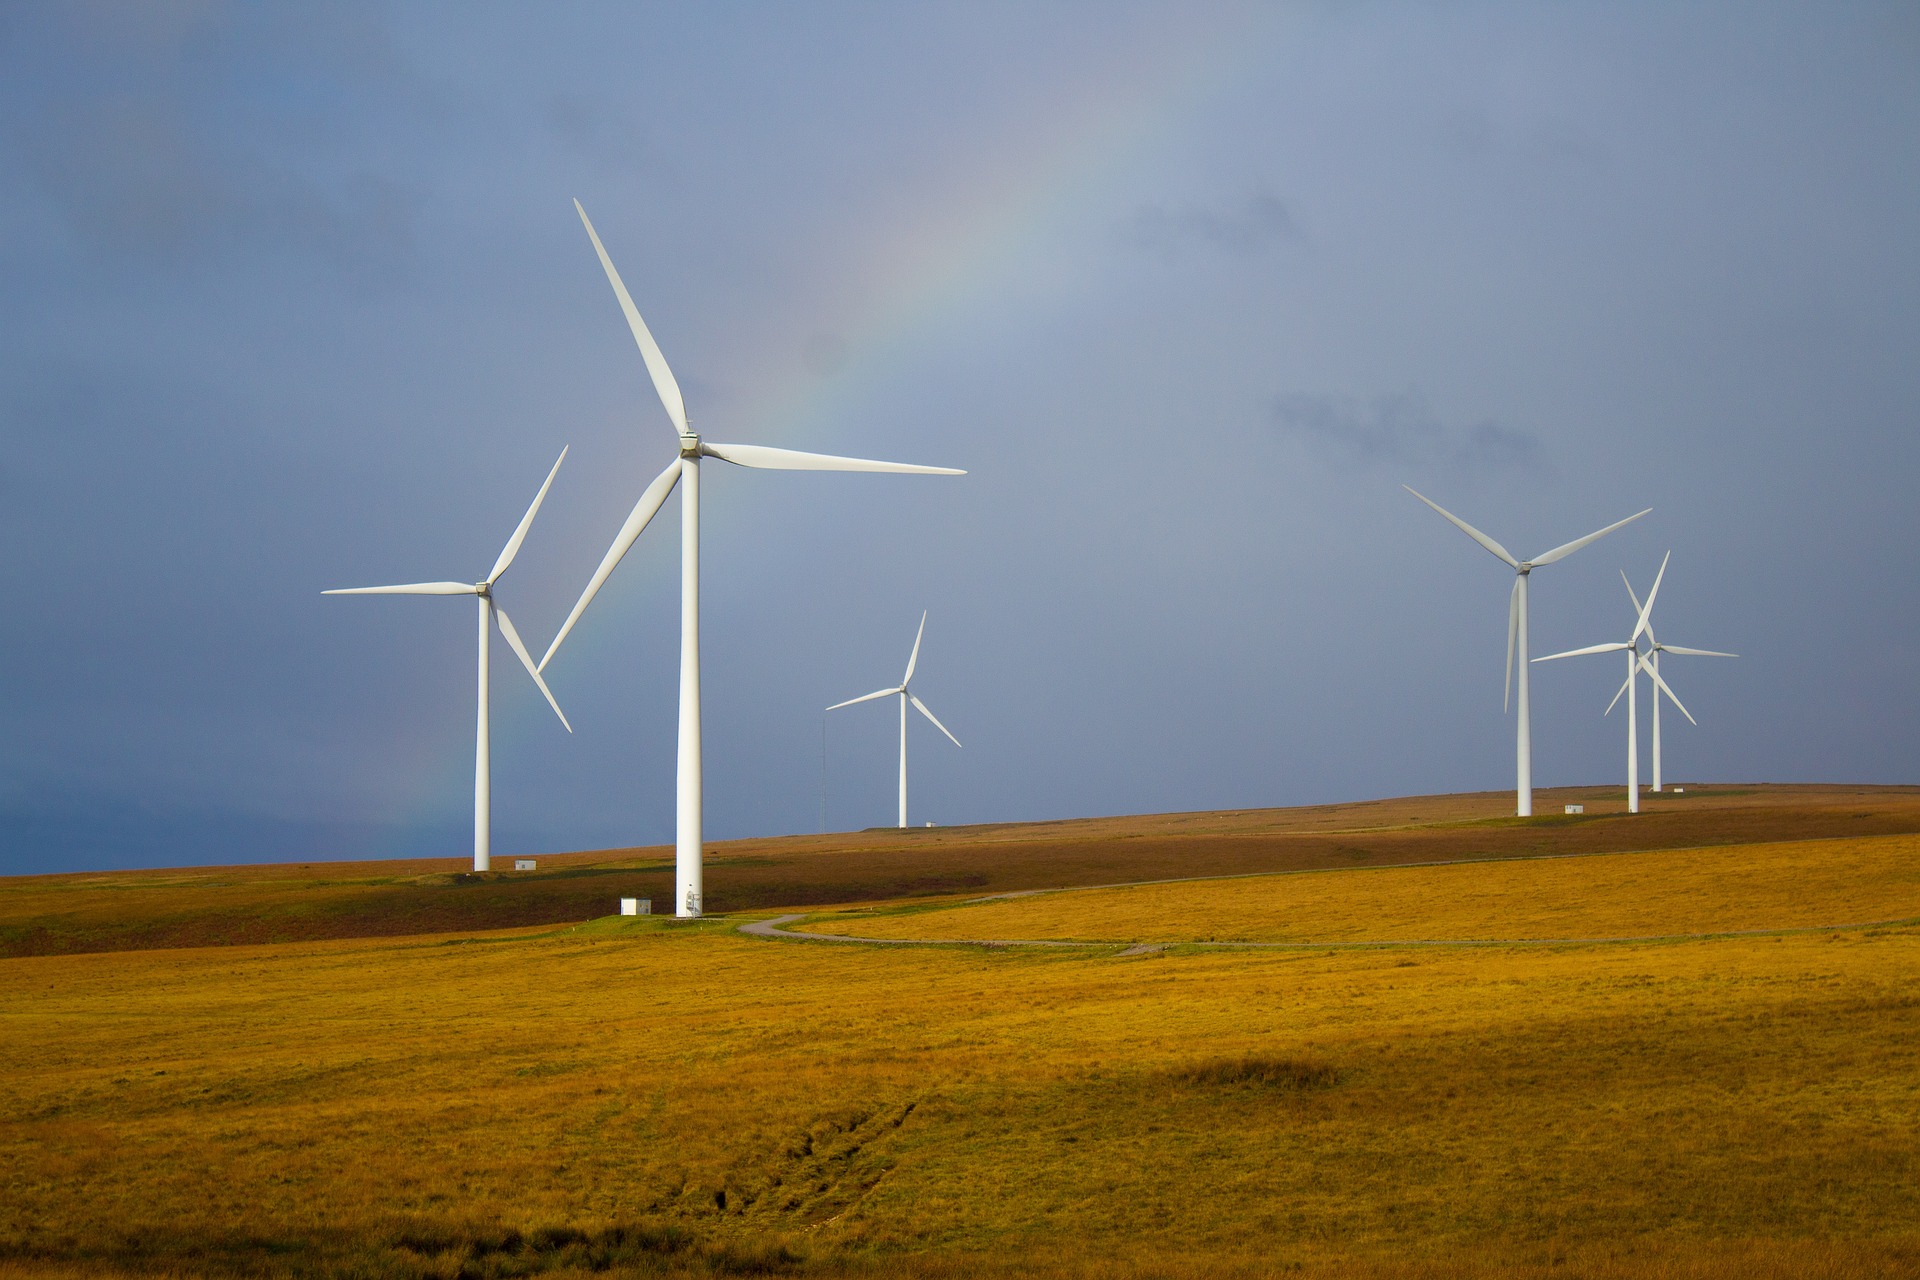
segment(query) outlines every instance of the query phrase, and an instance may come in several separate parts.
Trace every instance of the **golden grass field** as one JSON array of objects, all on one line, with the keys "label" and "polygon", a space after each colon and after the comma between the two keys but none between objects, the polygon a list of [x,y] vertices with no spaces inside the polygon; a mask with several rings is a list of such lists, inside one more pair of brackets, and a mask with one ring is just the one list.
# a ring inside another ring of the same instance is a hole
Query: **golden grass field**
[{"label": "golden grass field", "polygon": [[832,913],[805,928],[875,938],[944,939],[1077,939],[1146,942],[1221,940],[1284,942],[1589,939],[1788,929],[1920,919],[1920,836],[1892,836],[1378,869],[1374,871],[1314,872],[1025,894],[893,915]]},{"label": "golden grass field", "polygon": [[[1768,786],[1712,787],[1645,797],[1645,812],[1628,818],[1618,788],[1571,788],[1537,792],[1542,818],[1513,819],[1507,793],[1414,797],[1298,808],[1159,815],[739,840],[709,846],[706,885],[710,911],[739,911],[1211,875],[1587,852],[1610,852],[1920,832],[1920,787]],[[541,855],[537,873],[470,874],[465,858],[276,864],[13,877],[0,882],[0,957],[472,931],[582,921],[605,913],[621,895],[671,900],[672,850],[655,847]],[[1584,817],[1564,817],[1555,812],[1565,801],[1585,804]]]},{"label": "golden grass field", "polygon": [[[956,936],[1154,938],[1176,945],[1129,957],[1114,942],[1077,948],[887,947],[748,939],[725,921],[618,920],[509,931],[26,956],[0,960],[0,1276],[473,1276],[629,1274],[1534,1277],[1867,1277],[1920,1273],[1920,940],[1911,837],[1872,836],[1435,867],[1376,868],[1063,893],[857,919],[858,928]],[[1177,945],[1215,935],[1282,940],[1609,936],[1722,932],[1653,942],[1224,950]],[[1802,929],[1877,920],[1908,923],[1729,937],[1724,929]],[[822,910],[807,928],[849,928],[856,916]]]}]

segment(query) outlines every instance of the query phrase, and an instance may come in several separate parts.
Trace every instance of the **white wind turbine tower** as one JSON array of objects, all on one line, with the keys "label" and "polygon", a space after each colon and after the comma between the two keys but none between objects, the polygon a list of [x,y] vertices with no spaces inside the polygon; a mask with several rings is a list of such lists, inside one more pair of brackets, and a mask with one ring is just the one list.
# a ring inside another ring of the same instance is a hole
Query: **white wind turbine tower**
[{"label": "white wind turbine tower", "polygon": [[[1659,669],[1659,655],[1664,652],[1687,656],[1736,658],[1737,654],[1666,645],[1658,641],[1654,631],[1649,610],[1646,634],[1650,643],[1647,655],[1648,670],[1657,677]],[[1656,793],[1663,792],[1660,708],[1660,693],[1657,688],[1652,697],[1651,751],[1652,781],[1651,790]],[[1637,611],[1641,607],[1641,603],[1622,570],[1622,579]]]},{"label": "white wind turbine tower", "polygon": [[828,707],[827,711],[889,696],[899,696],[899,733],[898,826],[903,829],[908,826],[907,772],[907,705],[911,704],[958,747],[962,745],[918,698],[911,694],[909,687],[916,664],[927,615],[924,611],[901,685],[880,690]]},{"label": "white wind turbine tower", "polygon": [[494,622],[568,731],[572,730],[505,611],[494,603],[492,590],[516,556],[567,452],[565,448],[485,579],[477,583],[437,582],[329,590],[322,594],[397,594],[449,596],[470,595],[478,597],[478,698],[474,804],[474,871],[490,870],[489,640]]},{"label": "white wind turbine tower", "polygon": [[1627,739],[1627,783],[1629,813],[1639,813],[1636,672],[1647,672],[1655,686],[1654,696],[1656,703],[1660,692],[1664,692],[1691,722],[1692,717],[1638,649],[1638,639],[1648,628],[1651,611],[1670,553],[1664,560],[1645,604],[1639,609],[1635,628],[1628,641],[1602,644],[1546,656],[1532,661],[1541,662],[1574,656],[1611,652],[1625,652],[1627,656],[1627,674],[1625,682],[1603,714],[1608,714],[1623,692],[1628,698]]},{"label": "white wind turbine tower", "polygon": [[710,457],[749,468],[962,475],[962,470],[816,454],[762,446],[709,443],[691,429],[680,388],[579,201],[576,207],[639,348],[655,388],[678,435],[678,456],[648,485],[540,663],[543,671],[600,588],[678,483],[682,483],[681,600],[681,658],[676,800],[676,916],[697,917],[703,912],[702,785],[699,646],[699,514],[701,458]]},{"label": "white wind turbine tower", "polygon": [[1531,739],[1528,645],[1528,576],[1533,569],[1555,562],[1652,510],[1648,509],[1526,561],[1517,559],[1497,542],[1409,487],[1402,485],[1412,494],[1514,570],[1517,576],[1510,597],[1508,644],[1505,675],[1507,691],[1503,693],[1503,711],[1513,685],[1516,668],[1518,673],[1517,719],[1517,816],[1532,816]]}]

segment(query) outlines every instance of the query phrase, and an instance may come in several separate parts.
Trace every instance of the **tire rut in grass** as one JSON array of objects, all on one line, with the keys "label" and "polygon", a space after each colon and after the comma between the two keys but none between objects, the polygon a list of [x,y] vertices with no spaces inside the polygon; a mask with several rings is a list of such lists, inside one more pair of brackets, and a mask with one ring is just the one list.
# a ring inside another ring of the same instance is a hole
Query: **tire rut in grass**
[{"label": "tire rut in grass", "polygon": [[919,1106],[915,1099],[868,1107],[835,1110],[823,1114],[756,1162],[735,1169],[710,1193],[707,1211],[742,1218],[761,1225],[814,1228],[838,1219],[862,1202],[894,1166],[888,1153],[894,1136]]}]

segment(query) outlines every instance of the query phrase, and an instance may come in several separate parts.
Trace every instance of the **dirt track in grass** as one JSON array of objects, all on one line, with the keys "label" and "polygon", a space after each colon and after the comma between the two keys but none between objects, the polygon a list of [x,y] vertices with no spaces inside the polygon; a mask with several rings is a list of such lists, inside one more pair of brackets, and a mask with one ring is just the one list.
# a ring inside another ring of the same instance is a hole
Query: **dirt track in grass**
[{"label": "dirt track in grass", "polygon": [[1646,941],[1911,924],[1920,921],[1920,836],[1883,836],[1577,856],[1279,874],[1016,894],[888,911],[856,907],[815,915],[794,932],[767,927],[805,918],[790,914],[741,931],[771,936],[890,942],[982,942],[986,945],[1118,944],[1280,946],[1444,945],[1469,943]]}]

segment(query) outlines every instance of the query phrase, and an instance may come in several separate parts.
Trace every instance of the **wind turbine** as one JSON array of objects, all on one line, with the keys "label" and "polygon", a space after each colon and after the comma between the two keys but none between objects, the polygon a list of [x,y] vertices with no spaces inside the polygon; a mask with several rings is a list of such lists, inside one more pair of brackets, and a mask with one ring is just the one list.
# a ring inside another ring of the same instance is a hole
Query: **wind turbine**
[{"label": "wind turbine", "polygon": [[883,689],[828,707],[827,711],[897,694],[900,699],[899,710],[900,743],[899,764],[898,825],[904,830],[908,825],[907,790],[907,705],[911,704],[958,747],[962,745],[918,698],[911,694],[909,687],[916,664],[927,615],[924,611],[901,685]]},{"label": "wind turbine", "polygon": [[[1518,673],[1517,719],[1517,816],[1532,816],[1531,740],[1528,645],[1528,576],[1533,569],[1555,562],[1628,523],[1649,513],[1648,509],[1526,561],[1519,560],[1497,542],[1409,487],[1401,486],[1510,567],[1517,573],[1510,599],[1508,639],[1503,712],[1513,685],[1516,666]],[[1515,658],[1517,641],[1518,663]]]},{"label": "wind turbine", "polygon": [[493,601],[492,589],[514,560],[567,452],[565,448],[485,579],[477,583],[437,582],[327,590],[322,594],[472,595],[478,597],[478,698],[474,806],[474,870],[481,873],[490,869],[490,824],[489,661],[490,622],[496,623],[505,640],[524,666],[570,734],[572,730],[506,612]]},{"label": "wind turbine", "polygon": [[[1688,656],[1699,656],[1735,658],[1736,654],[1665,645],[1657,641],[1652,624],[1649,616],[1646,633],[1650,644],[1647,656],[1650,672],[1657,676],[1659,668],[1659,654],[1665,652]],[[1660,714],[1660,696],[1657,689],[1653,696],[1651,735],[1652,792],[1662,793],[1662,756]],[[1622,579],[1636,609],[1640,608],[1640,600],[1622,570]]]},{"label": "wind turbine", "polygon": [[681,650],[676,802],[676,916],[687,918],[700,916],[703,898],[701,729],[699,651],[699,514],[701,458],[710,457],[745,467],[767,469],[961,475],[962,470],[816,454],[762,446],[709,443],[692,430],[679,386],[579,201],[575,205],[635,339],[654,386],[678,435],[678,455],[646,488],[538,666],[543,670],[621,559],[627,553],[677,483],[683,483],[681,515]]},{"label": "wind turbine", "polygon": [[1627,741],[1628,804],[1630,813],[1639,813],[1636,671],[1644,671],[1654,681],[1656,706],[1659,692],[1664,692],[1691,722],[1692,716],[1648,662],[1637,646],[1639,638],[1648,629],[1651,610],[1671,552],[1663,560],[1655,582],[1644,605],[1640,607],[1635,628],[1628,641],[1602,644],[1546,656],[1532,661],[1541,662],[1582,655],[1624,651],[1627,655],[1627,678],[1603,715],[1609,714],[1623,692],[1628,698]]}]

